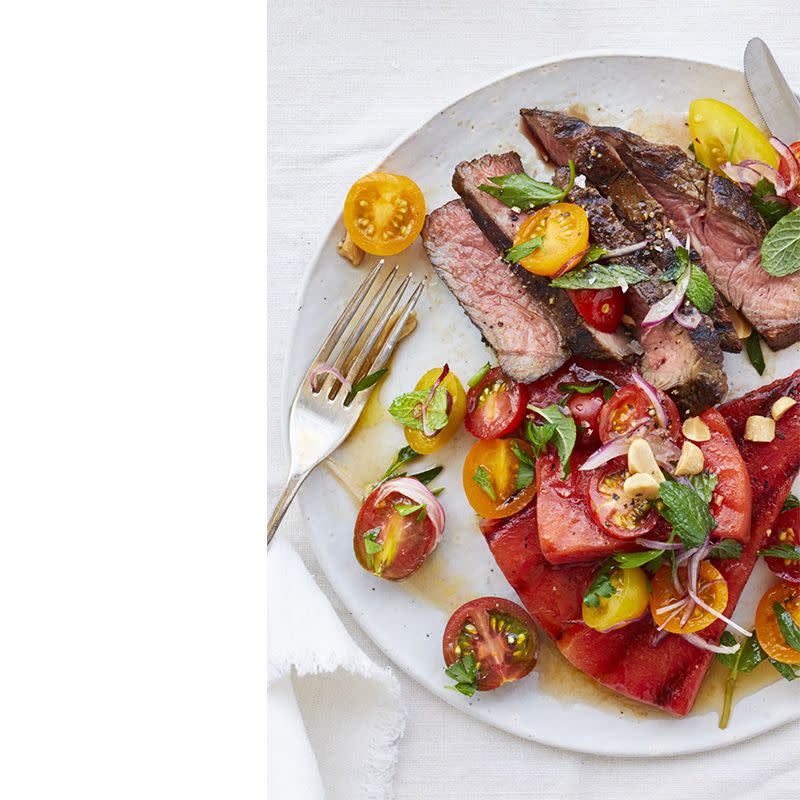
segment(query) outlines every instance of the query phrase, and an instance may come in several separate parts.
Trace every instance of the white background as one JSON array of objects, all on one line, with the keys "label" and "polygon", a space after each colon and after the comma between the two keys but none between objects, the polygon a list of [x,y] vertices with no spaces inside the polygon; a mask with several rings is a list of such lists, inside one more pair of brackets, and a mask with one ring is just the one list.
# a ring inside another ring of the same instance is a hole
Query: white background
[{"label": "white background", "polygon": [[[800,26],[795,2],[774,0],[759,3],[594,1],[489,3],[485,0],[325,2],[272,0],[269,7],[270,80],[269,195],[270,387],[276,387],[269,419],[270,497],[273,503],[283,478],[282,431],[286,416],[274,401],[287,354],[286,342],[297,307],[300,281],[354,179],[373,168],[392,142],[463,94],[497,76],[535,61],[587,49],[681,56],[739,67],[747,39],[758,34],[769,43],[793,85],[800,86],[800,61],[797,48]],[[458,713],[400,674],[408,718],[395,784],[398,799],[426,798],[595,798],[644,791],[649,798],[718,797],[785,797],[796,790],[800,776],[796,758],[800,729],[796,725],[727,751],[654,763],[602,759],[572,754],[517,740]],[[387,660],[356,627],[321,575],[299,523],[299,515],[292,509],[280,534],[291,539],[358,643],[381,666]]]}]

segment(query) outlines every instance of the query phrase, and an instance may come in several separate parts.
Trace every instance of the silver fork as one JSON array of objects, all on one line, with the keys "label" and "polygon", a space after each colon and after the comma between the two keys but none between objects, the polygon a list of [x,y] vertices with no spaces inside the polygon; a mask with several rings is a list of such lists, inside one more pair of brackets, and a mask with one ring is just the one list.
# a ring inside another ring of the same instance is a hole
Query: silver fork
[{"label": "silver fork", "polygon": [[401,331],[425,287],[425,280],[420,281],[399,313],[395,313],[411,280],[410,273],[397,285],[397,266],[389,270],[380,282],[375,293],[370,292],[385,264],[382,259],[361,284],[317,353],[299,387],[291,407],[289,421],[291,453],[289,474],[285,487],[269,520],[267,538],[269,544],[297,491],[310,472],[345,440],[355,425],[371,392],[371,387],[357,393],[351,399],[337,376],[327,372],[318,373],[311,381],[314,370],[323,365],[335,368],[353,387],[360,378],[385,367],[401,335]]}]

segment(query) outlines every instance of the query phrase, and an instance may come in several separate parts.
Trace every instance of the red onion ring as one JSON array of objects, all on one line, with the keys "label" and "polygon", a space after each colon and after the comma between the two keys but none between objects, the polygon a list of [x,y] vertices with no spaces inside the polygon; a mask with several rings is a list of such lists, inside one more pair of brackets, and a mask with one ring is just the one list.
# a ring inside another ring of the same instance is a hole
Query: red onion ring
[{"label": "red onion ring", "polygon": [[429,427],[427,418],[428,407],[432,400],[436,391],[449,373],[449,366],[446,362],[441,372],[437,379],[432,386],[426,399],[422,406],[422,427],[423,433],[427,436],[433,436],[437,431]]},{"label": "red onion ring", "polygon": [[626,437],[612,440],[606,443],[588,457],[584,463],[579,467],[579,471],[586,471],[594,469],[601,466],[611,460],[620,456],[627,454],[630,443],[629,439]]},{"label": "red onion ring", "polygon": [[433,525],[435,533],[434,541],[428,551],[429,554],[440,541],[445,527],[445,511],[436,497],[426,486],[416,479],[408,477],[399,477],[388,480],[381,484],[377,491],[375,503],[379,503],[393,493],[398,493],[414,503],[425,505],[427,515]]},{"label": "red onion ring", "polygon": [[649,240],[645,240],[634,244],[622,247],[609,251],[599,258],[598,260],[607,260],[607,259],[620,257],[632,254],[646,248],[649,244]]},{"label": "red onion ring", "polygon": [[[632,373],[632,379],[647,396],[654,408],[657,420],[662,428],[666,428],[668,424],[667,414],[658,396],[657,390],[642,377],[635,369]],[[687,276],[689,272],[687,268],[686,272]]]},{"label": "red onion ring", "polygon": [[687,268],[676,283],[672,291],[656,303],[650,308],[642,321],[641,326],[645,328],[654,326],[659,324],[669,317],[682,304],[687,289],[691,273],[691,269]]},{"label": "red onion ring", "polygon": [[721,171],[730,179],[738,184],[753,187],[761,180],[761,176],[759,172],[748,166],[744,166],[744,161],[740,164],[734,164],[727,162],[720,166]]},{"label": "red onion ring", "polygon": [[319,374],[332,374],[341,382],[342,386],[348,393],[352,391],[352,385],[339,370],[327,364],[323,363],[314,368],[309,375],[309,382],[313,392],[318,390],[315,379]]},{"label": "red onion ring", "polygon": [[690,305],[688,311],[684,310],[689,305],[685,302],[682,307],[675,309],[672,316],[682,327],[692,330],[696,329],[702,320],[702,316],[696,307]]},{"label": "red onion ring", "polygon": [[792,149],[776,137],[772,137],[769,141],[783,159],[789,172],[789,177],[786,183],[786,192],[791,191],[797,186],[800,179],[800,166]]},{"label": "red onion ring", "polygon": [[782,197],[786,195],[787,187],[785,180],[776,169],[762,162],[753,160],[744,160],[739,166],[745,167],[753,170],[761,176],[771,182],[775,187],[776,194]]},{"label": "red onion ring", "polygon": [[673,248],[682,247],[683,245],[680,241],[671,230],[667,229],[664,234],[667,241]]},{"label": "red onion ring", "polygon": [[636,543],[646,549],[659,550],[679,550],[682,548],[682,544],[678,542],[665,542],[647,539],[645,538],[636,538]]},{"label": "red onion ring", "polygon": [[685,640],[696,647],[705,650],[715,653],[728,654],[736,653],[740,648],[740,644],[728,646],[719,644],[717,645],[708,642],[701,637],[694,633],[681,634]]}]

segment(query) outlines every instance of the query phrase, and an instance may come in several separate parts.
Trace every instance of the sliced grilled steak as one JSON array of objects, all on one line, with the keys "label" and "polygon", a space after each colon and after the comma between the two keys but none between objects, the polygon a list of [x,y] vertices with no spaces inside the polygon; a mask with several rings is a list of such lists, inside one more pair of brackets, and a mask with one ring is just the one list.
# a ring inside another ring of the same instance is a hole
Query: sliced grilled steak
[{"label": "sliced grilled steak", "polygon": [[771,276],[760,268],[760,247],[766,231],[764,221],[752,206],[746,193],[727,178],[714,175],[677,147],[652,143],[630,132],[616,128],[598,129],[651,194],[663,207],[675,225],[685,235],[690,232],[706,269],[714,285],[730,304],[748,318],[772,348],[779,349],[800,340],[800,273],[779,278]]},{"label": "sliced grilled steak", "polygon": [[[486,155],[473,161],[462,162],[456,167],[453,179],[453,187],[463,200],[478,225],[499,251],[504,252],[511,247],[517,230],[531,214],[515,212],[493,197],[477,188],[482,184],[488,184],[490,178],[524,171],[518,153],[510,152],[500,155]],[[633,357],[639,350],[622,329],[610,334],[598,331],[587,324],[577,312],[567,294],[561,290],[549,288],[549,279],[533,275],[523,268],[515,265],[515,270],[530,292],[541,301],[547,303],[556,322],[572,353],[590,358],[623,360]]]},{"label": "sliced grilled steak", "polygon": [[[629,310],[639,324],[651,306],[665,296],[669,288],[657,278],[674,258],[674,251],[663,238],[664,217],[663,210],[595,129],[584,121],[556,112],[534,109],[521,111],[524,122],[545,156],[563,167],[571,159],[589,182],[585,189],[574,188],[570,199],[586,209],[594,242],[609,250],[647,238],[659,244],[628,257],[623,261],[653,276],[652,280],[632,286],[628,294]],[[644,352],[641,366],[643,374],[651,383],[674,396],[679,405],[695,414],[720,401],[727,391],[727,380],[722,367],[723,359],[718,335],[711,319],[704,315],[701,324],[693,330],[687,330],[671,319],[649,329],[639,329],[639,340]],[[566,173],[559,170],[556,177],[563,183]]]},{"label": "sliced grilled steak", "polygon": [[455,200],[430,213],[422,232],[423,242],[432,265],[496,354],[504,372],[517,381],[530,382],[558,368],[568,356],[566,341],[555,321],[547,304],[529,292],[524,282],[498,255],[496,250],[484,235],[460,200]]}]

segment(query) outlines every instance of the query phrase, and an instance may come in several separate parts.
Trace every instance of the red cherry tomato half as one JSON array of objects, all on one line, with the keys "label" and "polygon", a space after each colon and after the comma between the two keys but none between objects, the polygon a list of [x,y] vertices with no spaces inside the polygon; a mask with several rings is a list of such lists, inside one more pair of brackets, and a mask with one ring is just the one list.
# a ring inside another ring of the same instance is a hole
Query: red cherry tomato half
[{"label": "red cherry tomato half", "polygon": [[[764,549],[774,548],[783,545],[795,546],[800,545],[800,508],[793,508],[781,513],[776,520]],[[773,557],[766,557],[766,562],[771,571],[783,580],[793,583],[800,583],[800,560],[796,560]]]},{"label": "red cherry tomato half", "polygon": [[497,597],[483,597],[468,602],[457,609],[448,622],[443,635],[443,656],[448,667],[468,654],[472,654],[477,662],[477,689],[481,691],[494,690],[503,684],[523,678],[534,668],[538,655],[538,635],[532,619],[522,607],[506,599]]},{"label": "red cherry tomato half", "polygon": [[[635,429],[643,425],[652,430],[659,428],[655,409],[644,391],[637,384],[627,384],[619,389],[605,404],[600,414],[600,438],[604,442],[625,436]],[[667,428],[670,438],[677,439],[680,432],[680,415],[674,402],[660,390],[656,390],[667,417]]]},{"label": "red cherry tomato half", "polygon": [[[420,505],[416,499],[410,499],[399,491],[393,491],[379,500],[383,485],[379,485],[366,499],[357,517],[354,532],[354,549],[357,560],[363,568],[379,577],[389,580],[402,580],[414,573],[438,544],[439,538],[432,520],[433,512],[426,507],[409,512],[411,508]],[[427,505],[438,504],[437,498],[431,494]]]},{"label": "red cherry tomato half", "polygon": [[645,535],[653,529],[658,521],[659,516],[654,503],[641,497],[629,498],[623,492],[624,481],[629,475],[623,459],[617,459],[592,472],[587,491],[589,510],[596,523],[611,536],[621,539],[631,539]]},{"label": "red cherry tomato half", "polygon": [[581,289],[567,290],[575,308],[584,320],[594,328],[602,332],[612,333],[617,330],[624,313],[624,295],[620,287],[593,289]]},{"label": "red cherry tomato half", "polygon": [[576,425],[578,446],[586,448],[598,446],[600,441],[599,434],[599,417],[605,401],[602,390],[597,389],[587,394],[574,393],[568,399],[566,405]]},{"label": "red cherry tomato half", "polygon": [[502,437],[516,430],[522,423],[526,413],[527,393],[525,386],[506,377],[498,366],[488,372],[480,382],[469,390],[467,397],[465,427],[475,437],[481,439],[492,439]]}]

